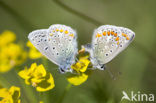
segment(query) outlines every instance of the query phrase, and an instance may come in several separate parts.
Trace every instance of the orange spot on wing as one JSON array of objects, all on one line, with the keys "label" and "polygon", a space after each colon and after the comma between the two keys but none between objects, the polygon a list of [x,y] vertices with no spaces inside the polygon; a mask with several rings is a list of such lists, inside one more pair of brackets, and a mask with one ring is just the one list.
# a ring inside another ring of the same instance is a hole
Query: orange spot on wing
[{"label": "orange spot on wing", "polygon": [[74,34],[70,34],[69,36],[74,37]]},{"label": "orange spot on wing", "polygon": [[60,32],[63,32],[63,29],[61,29]]},{"label": "orange spot on wing", "polygon": [[129,37],[126,37],[126,40],[129,40]]},{"label": "orange spot on wing", "polygon": [[103,35],[106,36],[106,32],[107,31],[103,32]]},{"label": "orange spot on wing", "polygon": [[114,40],[119,41],[119,37],[115,37],[117,38]]},{"label": "orange spot on wing", "polygon": [[111,35],[114,35],[114,33],[115,32],[111,31]]},{"label": "orange spot on wing", "polygon": [[117,45],[119,45],[119,41],[118,40]]},{"label": "orange spot on wing", "polygon": [[110,35],[110,31],[107,32],[108,36]]},{"label": "orange spot on wing", "polygon": [[98,33],[96,36],[97,37],[101,37],[102,35]]},{"label": "orange spot on wing", "polygon": [[126,37],[127,35],[124,33],[122,33],[122,36]]},{"label": "orange spot on wing", "polygon": [[59,31],[59,29],[56,29],[56,31]]},{"label": "orange spot on wing", "polygon": [[117,33],[115,33],[114,36],[117,37]]},{"label": "orange spot on wing", "polygon": [[68,34],[68,31],[66,29],[65,34]]},{"label": "orange spot on wing", "polygon": [[53,36],[53,34],[51,33],[48,35]]}]

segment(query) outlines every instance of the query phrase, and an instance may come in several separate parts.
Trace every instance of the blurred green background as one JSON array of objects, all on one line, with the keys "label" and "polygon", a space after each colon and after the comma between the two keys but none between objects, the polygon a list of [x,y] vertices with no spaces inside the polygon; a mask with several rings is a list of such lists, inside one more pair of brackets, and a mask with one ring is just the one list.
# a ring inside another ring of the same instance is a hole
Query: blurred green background
[{"label": "blurred green background", "polygon": [[[17,36],[17,41],[21,43],[26,50],[25,45],[28,39],[27,37],[29,32],[36,29],[47,28],[53,24],[62,24],[69,25],[77,31],[78,35],[79,50],[81,45],[91,42],[92,34],[94,29],[101,25],[109,24],[114,25],[126,27],[132,29],[136,34],[134,41],[130,45],[130,46],[109,63],[107,65],[112,73],[116,78],[114,81],[110,76],[107,70],[104,71],[96,70],[90,76],[86,82],[79,86],[73,86],[66,95],[64,99],[63,103],[119,103],[121,99],[122,95],[122,91],[126,91],[129,95],[131,91],[137,92],[139,91],[142,93],[151,93],[156,95],[156,29],[155,31],[156,23],[156,5],[155,7],[156,1],[154,0],[58,0],[0,0],[0,32],[3,32],[5,30],[10,30],[14,32]],[[65,76],[59,73],[56,66],[48,60],[48,66],[46,67],[52,74],[54,78],[55,82],[55,88],[47,92],[40,94],[35,91],[32,87],[25,85],[21,85],[17,75],[13,69],[7,73],[0,75],[5,78],[8,82],[0,78],[0,84],[5,87],[9,87],[13,85],[22,87],[23,90],[28,87],[30,91],[32,89],[31,95],[24,93],[21,98],[22,103],[38,103],[39,95],[41,95],[42,99],[45,103],[56,103],[64,91],[65,88],[68,83],[65,78]],[[28,60],[18,69],[20,70],[34,62],[42,63],[42,60]],[[130,102],[125,100],[123,103],[128,103]]]}]

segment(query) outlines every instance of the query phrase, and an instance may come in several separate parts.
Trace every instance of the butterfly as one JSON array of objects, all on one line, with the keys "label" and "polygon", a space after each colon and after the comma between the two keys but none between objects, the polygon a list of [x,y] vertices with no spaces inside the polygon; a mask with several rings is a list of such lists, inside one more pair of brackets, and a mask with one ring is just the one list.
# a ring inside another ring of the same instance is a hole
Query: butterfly
[{"label": "butterfly", "polygon": [[[60,67],[59,68],[59,69],[61,73],[70,72],[72,72],[71,65],[75,63],[76,57],[77,53],[78,55],[77,43],[76,38],[77,40],[77,35],[75,30],[68,26],[59,24],[53,24],[55,25],[51,25],[48,29],[42,29],[33,31],[29,33],[28,37],[32,44],[46,57],[51,61]],[[103,70],[104,68],[104,64],[108,63],[110,61],[115,57],[122,51],[131,43],[135,36],[134,32],[127,28],[119,27],[111,25],[103,25],[98,28],[94,31],[92,39],[92,43],[82,46],[85,50],[89,52],[91,56],[90,59],[92,63],[94,68],[97,68]]]},{"label": "butterfly", "polygon": [[114,58],[128,46],[133,40],[135,36],[135,33],[131,30],[127,28],[121,27],[110,25],[103,25],[94,30],[93,37],[92,35],[92,40],[91,44],[87,44],[81,47],[83,48],[90,53],[90,59],[93,65],[93,68],[97,68],[104,71],[105,67],[104,63],[105,64],[109,62]]},{"label": "butterfly", "polygon": [[72,65],[75,61],[75,58],[78,50],[77,49],[77,40],[76,42],[77,36],[76,31],[71,28],[71,27],[65,25],[57,24],[53,24],[55,25],[51,25],[48,29],[43,29],[32,31],[33,32],[29,33],[28,38],[33,45],[46,57],[51,61],[60,67],[59,68],[59,69],[61,73],[68,72],[72,72],[72,69],[70,69],[71,63]]}]

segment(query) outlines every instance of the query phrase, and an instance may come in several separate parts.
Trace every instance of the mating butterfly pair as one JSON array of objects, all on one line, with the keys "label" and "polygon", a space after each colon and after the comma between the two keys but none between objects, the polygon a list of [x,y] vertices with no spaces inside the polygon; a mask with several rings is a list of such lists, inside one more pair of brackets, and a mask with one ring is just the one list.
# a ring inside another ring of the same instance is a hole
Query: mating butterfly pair
[{"label": "mating butterfly pair", "polygon": [[[72,72],[72,70],[70,66],[74,63],[75,63],[75,59],[78,51],[77,46],[77,40],[76,42],[77,36],[76,31],[71,28],[71,27],[65,25],[57,24],[53,24],[55,25],[51,25],[48,29],[44,29],[36,30],[30,33],[28,37],[32,44],[45,56],[51,61],[57,65],[58,65],[61,72]],[[92,63],[94,68],[102,69],[103,70],[104,68],[104,64],[108,63],[110,61],[115,57],[122,51],[131,43],[135,36],[134,32],[127,28],[120,27],[109,25],[103,25],[98,28],[94,31],[91,44],[89,44],[82,46],[87,51],[90,53],[90,59]]]}]

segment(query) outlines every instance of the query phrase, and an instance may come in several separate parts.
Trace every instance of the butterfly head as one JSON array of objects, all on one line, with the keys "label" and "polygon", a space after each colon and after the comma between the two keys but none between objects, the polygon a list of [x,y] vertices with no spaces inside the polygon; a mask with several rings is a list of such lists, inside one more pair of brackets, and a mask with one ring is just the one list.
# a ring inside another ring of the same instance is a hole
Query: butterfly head
[{"label": "butterfly head", "polygon": [[67,72],[71,72],[72,74],[72,69],[71,68],[63,67],[59,67],[59,70],[61,74],[63,74]]},{"label": "butterfly head", "polygon": [[[71,65],[75,63],[75,61],[73,61],[66,59],[66,62],[64,64],[62,61],[62,63],[59,67],[60,74],[61,73],[71,72],[72,73]],[[70,58],[73,60],[75,59]]]}]

